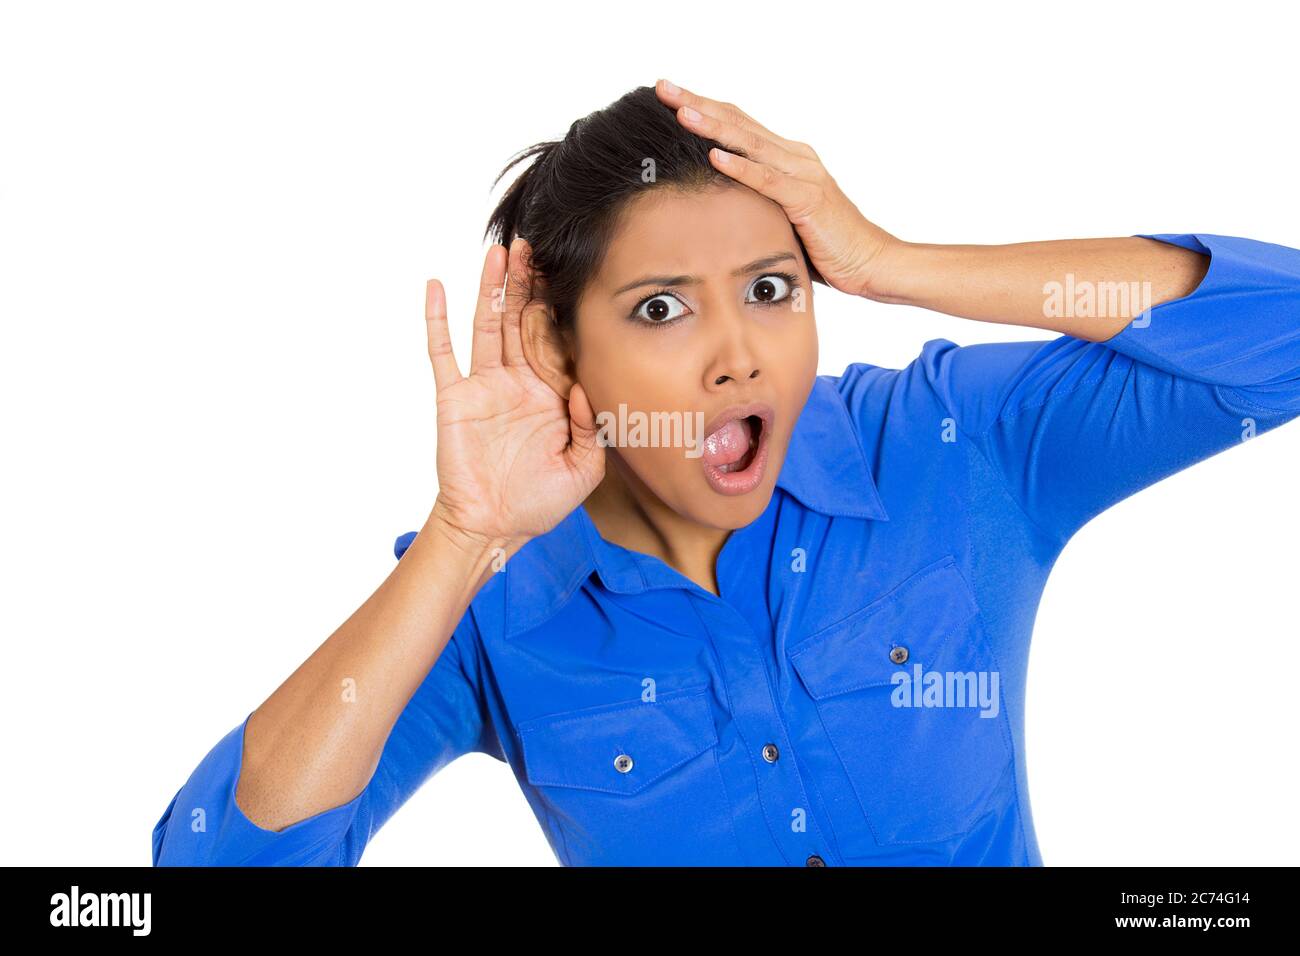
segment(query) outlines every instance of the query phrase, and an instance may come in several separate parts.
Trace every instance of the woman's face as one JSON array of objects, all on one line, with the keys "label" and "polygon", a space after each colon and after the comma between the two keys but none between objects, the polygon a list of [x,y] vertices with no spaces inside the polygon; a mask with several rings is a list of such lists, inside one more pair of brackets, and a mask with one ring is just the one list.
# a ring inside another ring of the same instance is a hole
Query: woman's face
[{"label": "woman's face", "polygon": [[[815,381],[818,352],[810,281],[791,225],[779,205],[744,187],[712,187],[700,193],[668,188],[652,189],[629,205],[597,275],[584,291],[577,311],[575,372],[610,440],[609,461],[641,501],[647,491],[684,518],[719,529],[737,529],[755,520],[768,505],[797,418]],[[644,427],[637,445],[637,421]],[[658,445],[648,445],[657,430]]]}]

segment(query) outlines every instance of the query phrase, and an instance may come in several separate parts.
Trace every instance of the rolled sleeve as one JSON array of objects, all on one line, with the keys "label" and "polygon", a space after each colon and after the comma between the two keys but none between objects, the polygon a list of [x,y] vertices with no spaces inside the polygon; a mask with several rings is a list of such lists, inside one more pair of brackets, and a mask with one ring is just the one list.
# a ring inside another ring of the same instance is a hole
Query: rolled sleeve
[{"label": "rolled sleeve", "polygon": [[[1195,463],[1281,425],[1300,414],[1300,251],[1271,243],[1209,234],[1142,234],[1208,254],[1212,258],[1200,284],[1192,293],[1154,306],[1105,342],[1090,342],[1066,335],[1045,341],[978,344],[963,347],[942,339],[926,342],[921,355],[900,377],[903,384],[921,377],[964,437],[990,462],[1029,523],[1059,546],[1091,518],[1129,495]],[[902,395],[917,394],[902,384]]]},{"label": "rolled sleeve", "polygon": [[244,736],[250,714],[214,746],[171,801],[153,830],[153,865],[162,866],[320,865],[338,862],[344,838],[367,794],[363,792],[349,802],[304,819],[276,832],[256,825],[242,812],[235,799],[241,770]]},{"label": "rolled sleeve", "polygon": [[1109,348],[1172,374],[1230,389],[1235,398],[1266,408],[1300,410],[1300,250],[1257,240],[1212,234],[1140,234],[1142,236],[1210,255],[1209,267],[1199,286],[1187,296],[1158,305],[1103,343]]},{"label": "rolled sleeve", "polygon": [[477,750],[506,761],[484,698],[479,636],[471,611],[467,610],[431,669],[394,724],[375,771],[362,792],[348,802],[306,818],[276,832],[253,823],[235,802],[248,717],[216,744],[169,803],[151,834],[155,866],[356,865],[373,834],[437,771],[461,755]]}]

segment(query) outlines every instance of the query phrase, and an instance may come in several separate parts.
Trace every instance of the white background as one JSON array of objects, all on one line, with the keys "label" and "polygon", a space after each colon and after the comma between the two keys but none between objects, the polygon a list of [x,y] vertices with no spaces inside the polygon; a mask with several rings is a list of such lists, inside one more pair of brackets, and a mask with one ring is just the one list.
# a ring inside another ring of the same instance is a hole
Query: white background
[{"label": "white background", "polygon": [[[151,827],[200,759],[334,630],[393,569],[392,539],[421,525],[435,497],[433,391],[422,312],[425,279],[437,275],[448,289],[457,352],[467,363],[470,309],[482,261],[492,179],[512,154],[661,75],[743,108],[782,135],[810,142],[863,213],[905,240],[984,243],[1161,232],[1213,232],[1300,246],[1294,30],[1274,4],[691,4],[389,4],[6,3],[0,11],[0,387],[4,404],[0,552],[5,684],[2,706],[6,864],[149,864]],[[1165,480],[1112,508],[1077,534],[1057,564],[1038,615],[1029,682],[1028,765],[1039,841],[1046,864],[1296,864],[1296,709],[1300,425],[1290,424]],[[473,753],[445,768],[372,840],[362,864],[557,864],[507,765]],[[970,343],[1052,335],[872,303],[816,288],[823,373],[859,360],[898,368],[934,336]]]}]

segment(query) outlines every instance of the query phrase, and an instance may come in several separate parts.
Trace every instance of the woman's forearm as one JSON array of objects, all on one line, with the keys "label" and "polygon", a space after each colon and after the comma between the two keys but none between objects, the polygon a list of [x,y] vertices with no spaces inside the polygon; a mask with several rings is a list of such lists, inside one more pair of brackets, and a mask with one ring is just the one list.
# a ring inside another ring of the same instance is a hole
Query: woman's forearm
[{"label": "woman's forearm", "polygon": [[1194,292],[1208,268],[1209,256],[1142,236],[1038,241],[998,245],[948,245],[895,241],[878,256],[867,297],[877,301],[911,305],[974,320],[1041,328],[1096,342],[1110,338],[1147,309]]},{"label": "woman's forearm", "polygon": [[435,510],[385,581],[249,718],[245,731],[243,759],[235,799],[245,816],[264,829],[277,830],[352,800],[365,788],[375,770],[395,721],[436,662],[474,595],[503,560],[518,549],[519,542],[496,542],[473,538],[448,527]]}]

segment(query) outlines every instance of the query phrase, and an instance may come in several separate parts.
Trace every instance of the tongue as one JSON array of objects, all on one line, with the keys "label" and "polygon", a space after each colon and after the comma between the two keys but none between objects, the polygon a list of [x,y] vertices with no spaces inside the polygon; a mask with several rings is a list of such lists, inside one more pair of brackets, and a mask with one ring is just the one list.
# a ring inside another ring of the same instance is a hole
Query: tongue
[{"label": "tongue", "polygon": [[732,419],[705,439],[703,459],[714,467],[719,467],[737,462],[745,455],[749,448],[752,434],[752,429],[748,419]]}]

